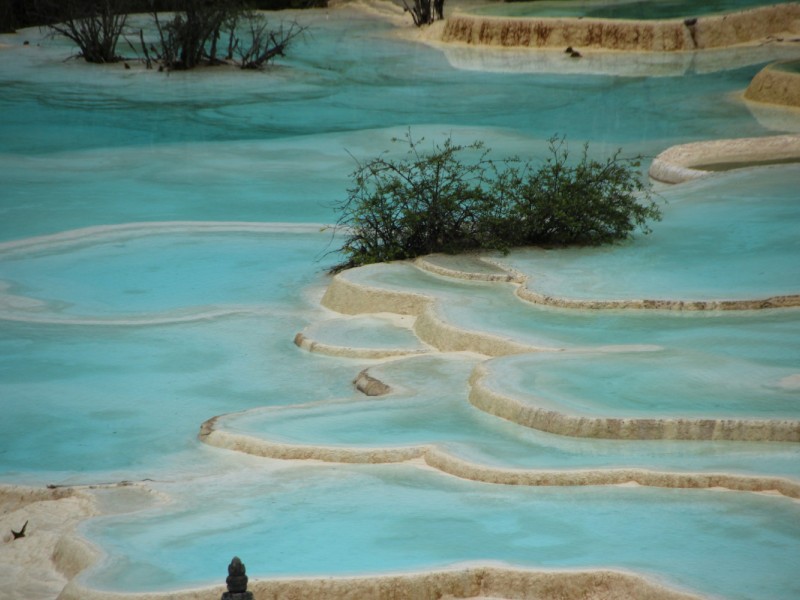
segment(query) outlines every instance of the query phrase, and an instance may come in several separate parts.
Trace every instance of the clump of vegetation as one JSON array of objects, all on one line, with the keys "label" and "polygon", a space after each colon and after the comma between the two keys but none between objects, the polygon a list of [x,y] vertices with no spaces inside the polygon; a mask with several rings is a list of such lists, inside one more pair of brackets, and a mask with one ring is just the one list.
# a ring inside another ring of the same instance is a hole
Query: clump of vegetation
[{"label": "clump of vegetation", "polygon": [[81,56],[89,63],[113,63],[122,59],[117,53],[117,44],[125,28],[127,16],[122,10],[124,5],[122,0],[65,0],[58,2],[54,0],[38,0],[37,7],[41,14],[45,15],[52,21],[49,27],[55,33],[65,36],[78,46]]},{"label": "clump of vegetation", "polygon": [[[260,69],[277,56],[283,56],[290,44],[307,29],[295,22],[275,28],[269,28],[265,17],[251,9],[252,0],[149,0],[149,9],[159,41],[146,44],[143,31],[126,31],[127,13],[145,0],[34,0],[38,17],[55,34],[64,35],[79,47],[79,55],[89,62],[106,63],[128,60],[116,53],[120,38],[125,38],[130,48],[136,53],[136,47],[128,39],[128,35],[138,35],[143,62],[150,69],[156,62],[161,70],[187,70],[202,65],[235,64],[244,69]],[[170,10],[170,15],[165,21],[160,12]],[[257,3],[260,6],[273,4],[269,1]]]},{"label": "clump of vegetation", "polygon": [[332,271],[373,263],[410,258],[435,252],[453,253],[482,249],[508,250],[513,247],[531,245],[600,245],[626,239],[635,231],[650,232],[648,221],[661,219],[660,210],[653,199],[650,185],[640,178],[638,158],[622,158],[619,151],[604,161],[589,159],[587,144],[578,162],[571,165],[565,138],[552,137],[549,142],[549,156],[536,168],[533,162],[514,158],[495,161],[480,141],[465,145],[455,144],[450,137],[425,153],[408,132],[404,138],[409,147],[405,158],[395,160],[384,155],[359,164],[351,176],[353,183],[346,198],[335,207],[340,215],[336,226],[345,230],[345,241],[341,249],[346,259]]},{"label": "clump of vegetation", "polygon": [[[85,7],[91,5],[95,0],[9,0],[0,0],[0,32],[12,32],[18,28],[40,25],[45,25],[62,20],[64,13],[63,9],[76,2]],[[180,3],[184,0],[115,0],[114,4],[119,8],[116,14],[130,14],[152,12],[152,11],[169,12],[180,10]],[[300,9],[327,6],[327,0],[250,0],[249,4],[250,8],[260,10],[281,10],[289,8]]]},{"label": "clump of vegetation", "polygon": [[224,32],[232,37],[240,11],[239,2],[223,0],[184,0],[170,19],[163,24],[159,18],[159,13],[154,11],[152,15],[158,31],[160,43],[157,56],[163,67],[169,69],[187,70],[192,69],[203,63],[214,64],[218,62],[218,43]]},{"label": "clump of vegetation", "polygon": [[284,56],[287,49],[294,40],[305,33],[307,27],[301,26],[297,22],[292,22],[287,26],[282,24],[276,29],[270,29],[266,20],[262,15],[248,13],[245,18],[247,25],[244,37],[237,37],[230,46],[230,50],[235,50],[238,57],[238,65],[243,69],[260,69],[277,56]]},{"label": "clump of vegetation", "polygon": [[402,0],[405,11],[411,14],[414,24],[418,27],[431,24],[437,19],[440,20],[444,19],[444,0],[412,0],[412,4],[408,4],[407,0]]}]

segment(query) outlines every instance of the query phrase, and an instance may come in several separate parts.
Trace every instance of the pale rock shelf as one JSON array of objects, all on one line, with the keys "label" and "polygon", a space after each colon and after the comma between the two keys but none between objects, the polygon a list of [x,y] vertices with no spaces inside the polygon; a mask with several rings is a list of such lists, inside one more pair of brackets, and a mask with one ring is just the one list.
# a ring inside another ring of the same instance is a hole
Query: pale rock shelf
[{"label": "pale rock shelf", "polygon": [[568,414],[558,411],[537,406],[533,397],[528,402],[491,388],[484,380],[489,370],[485,365],[477,365],[470,379],[471,388],[469,399],[472,405],[488,413],[524,426],[559,435],[606,439],[631,439],[755,441],[800,442],[800,421],[785,419],[751,420],[747,419],[633,418],[600,417]]},{"label": "pale rock shelf", "polygon": [[777,65],[766,65],[753,79],[744,93],[744,99],[764,103],[783,105],[793,107],[800,108],[800,73],[784,69]]},{"label": "pale rock shelf", "polygon": [[[632,600],[646,598],[652,600],[691,600],[699,597],[657,585],[641,576],[622,571],[604,570],[582,571],[541,571],[495,565],[470,564],[444,570],[356,577],[281,578],[263,580],[251,579],[247,588],[260,600],[275,600],[291,598],[323,598],[327,600],[372,600],[380,598],[390,598],[394,600],[437,600],[443,598],[501,598],[509,600]],[[218,600],[226,589],[224,585],[202,589],[155,593],[127,594],[93,590],[82,586],[73,579],[56,600]]]},{"label": "pale rock shelf", "polygon": [[[753,138],[737,138],[695,142],[673,146],[662,152],[653,160],[649,170],[650,177],[658,181],[674,184],[709,176],[714,172],[703,166],[726,165],[732,168],[783,162],[800,161],[800,135],[794,134]],[[798,102],[800,102],[800,74],[798,77]]]},{"label": "pale rock shelf", "polygon": [[536,347],[520,343],[511,339],[475,331],[469,331],[451,325],[443,321],[436,312],[436,300],[422,294],[377,288],[350,281],[343,272],[333,278],[322,299],[323,306],[344,314],[355,314],[389,312],[417,317],[413,327],[416,334],[422,341],[442,352],[473,352],[490,356],[500,356],[538,351],[551,351],[559,349]]},{"label": "pale rock shelf", "polygon": [[364,285],[352,281],[346,276],[346,272],[342,272],[333,277],[321,300],[322,305],[332,310],[343,314],[354,315],[367,313],[388,312],[403,315],[418,316],[424,312],[433,301],[430,297],[417,293],[383,289]]},{"label": "pale rock shelf", "polygon": [[[97,555],[75,532],[76,526],[83,520],[97,514],[98,510],[91,496],[81,491],[70,488],[36,488],[14,485],[0,486],[0,530],[2,534],[0,541],[0,581],[4,582],[3,598],[55,598],[66,583],[95,561]],[[19,531],[26,520],[28,523],[24,537],[14,540],[10,530]]]},{"label": "pale rock shelf", "polygon": [[255,437],[219,429],[216,424],[223,416],[216,416],[202,423],[198,436],[199,440],[211,446],[232,450],[255,456],[285,460],[317,460],[323,462],[365,464],[397,463],[422,458],[427,446],[412,446],[392,448],[360,448],[290,444],[270,441]]},{"label": "pale rock shelf", "polygon": [[478,45],[539,48],[587,48],[630,51],[646,51],[661,52],[690,51],[735,46],[782,35],[791,36],[800,32],[800,3],[795,2],[691,19],[643,20],[629,20],[586,18],[509,18],[457,13],[448,18],[442,33],[442,41]]},{"label": "pale rock shelf", "polygon": [[453,456],[432,444],[390,448],[361,448],[281,443],[220,429],[218,424],[226,418],[222,414],[203,423],[198,437],[203,442],[212,446],[244,453],[259,457],[283,460],[310,460],[329,463],[364,464],[402,463],[412,461],[451,476],[478,482],[502,485],[546,486],[580,486],[637,484],[650,487],[700,489],[723,489],[735,491],[776,493],[791,498],[800,499],[800,483],[783,477],[741,475],[721,473],[685,473],[654,471],[640,468],[608,469],[550,470],[513,469],[475,464]]},{"label": "pale rock shelf", "polygon": [[406,356],[416,354],[424,354],[428,350],[420,349],[360,348],[348,346],[344,346],[321,342],[313,339],[303,332],[300,332],[295,335],[294,341],[295,345],[304,350],[325,355],[352,358],[380,359]]},{"label": "pale rock shelf", "polygon": [[[529,288],[527,276],[487,256],[480,259],[504,271],[508,274],[486,277],[472,271],[445,267],[433,263],[426,257],[415,259],[414,264],[420,269],[440,275],[460,279],[518,283],[515,293],[518,298],[530,303],[561,308],[597,310],[608,309],[634,309],[695,311],[712,310],[750,310],[793,307],[800,306],[800,295],[794,294],[742,300],[679,300],[657,299],[601,300],[580,300],[543,294]],[[711,163],[742,162],[744,167],[749,163],[760,163],[772,161],[800,160],[800,134],[762,138],[754,138],[735,140],[722,140],[675,146],[662,153],[654,160],[655,172],[651,169],[650,176],[656,179],[672,177],[677,178],[690,173],[698,173],[695,178],[707,175],[711,172],[688,168],[678,164],[688,160],[694,163],[704,160]],[[510,347],[504,354],[524,352],[524,348]],[[444,341],[428,342],[437,347]],[[463,350],[465,347],[450,347],[449,350]],[[451,334],[455,335],[457,329],[451,327]],[[481,353],[497,356],[490,351]]]},{"label": "pale rock shelf", "polygon": [[[481,332],[465,330],[446,323],[437,313],[436,300],[423,294],[378,288],[354,282],[344,272],[336,275],[329,285],[322,299],[323,306],[340,313],[349,315],[387,312],[417,317],[412,329],[422,341],[440,351],[456,352],[461,351],[474,352],[488,356],[499,356],[539,351],[558,351],[563,349],[537,347],[520,343],[511,339]],[[746,310],[784,308],[800,306],[800,294],[785,295],[756,299],[734,300],[658,300],[642,299],[620,300],[579,300],[542,294],[528,287],[523,276],[509,269],[509,279],[498,279],[518,283],[515,293],[521,300],[536,304],[573,309],[620,309],[698,311],[709,310]],[[420,268],[456,278],[473,280],[478,279],[473,272],[438,268],[434,271],[425,259],[414,263]],[[307,349],[312,347],[301,339],[299,345]],[[780,136],[799,139],[800,136]]]},{"label": "pale rock shelf", "polygon": [[[429,272],[448,277],[477,281],[522,283],[526,278],[523,274],[485,259],[477,255],[451,256],[436,254],[415,258],[414,264],[421,269]],[[458,261],[458,264],[446,264]]]},{"label": "pale rock shelf", "polygon": [[[607,439],[642,439],[768,441],[800,442],[800,422],[791,420],[613,418],[568,415],[558,411],[541,408],[490,389],[482,380],[488,367],[479,364],[471,378],[470,402],[483,411],[525,426],[560,435]],[[493,357],[541,351],[559,351],[553,348],[537,348],[494,335],[460,329],[443,321],[436,312],[436,300],[420,294],[369,287],[349,280],[341,272],[333,279],[321,302],[330,309],[344,313],[396,311],[401,314],[416,315],[414,330],[421,339],[441,352],[472,352]],[[679,308],[700,310],[710,308],[728,308],[724,303],[674,302],[667,301],[650,304],[626,301],[605,303],[608,307],[659,308]],[[775,307],[776,301],[740,301],[749,308]],[[522,285],[516,292],[524,299],[528,299],[532,293]],[[575,307],[600,308],[584,301],[574,301]],[[791,300],[800,301],[800,296],[791,296],[784,305],[790,305]],[[297,457],[298,449],[287,453]]]},{"label": "pale rock shelf", "polygon": [[796,294],[773,296],[757,299],[731,300],[694,300],[688,301],[680,300],[642,299],[620,300],[579,300],[563,297],[551,296],[537,292],[523,285],[518,288],[516,293],[519,298],[532,303],[563,308],[596,310],[607,309],[666,310],[685,311],[705,311],[752,310],[786,308],[800,306],[800,295]]}]

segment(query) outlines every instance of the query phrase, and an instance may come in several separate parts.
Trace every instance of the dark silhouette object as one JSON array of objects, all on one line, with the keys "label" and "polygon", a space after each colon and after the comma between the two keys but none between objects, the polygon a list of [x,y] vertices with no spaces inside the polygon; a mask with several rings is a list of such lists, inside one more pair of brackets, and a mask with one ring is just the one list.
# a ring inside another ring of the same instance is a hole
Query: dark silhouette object
[{"label": "dark silhouette object", "polygon": [[253,600],[253,593],[247,591],[248,578],[246,574],[245,566],[238,557],[234,557],[228,567],[228,576],[226,580],[228,591],[222,594],[221,600]]},{"label": "dark silhouette object", "polygon": [[572,46],[568,46],[564,51],[565,53],[570,54],[574,51]]},{"label": "dark silhouette object", "polygon": [[443,20],[444,18],[443,8],[445,0],[433,0],[433,5],[435,18],[439,20]]},{"label": "dark silhouette object", "polygon": [[581,58],[582,56],[580,52],[576,50],[572,50],[571,54],[570,52],[570,57],[575,58]]},{"label": "dark silhouette object", "polygon": [[696,27],[698,20],[697,18],[688,18],[684,20],[684,24],[687,28],[690,34],[694,47],[698,46],[697,34]]},{"label": "dark silhouette object", "polygon": [[444,17],[444,0],[412,0],[412,5],[409,4],[407,0],[402,0],[404,9],[404,12],[409,12],[412,16],[413,22],[417,27],[421,27],[432,24],[437,19],[442,20]]},{"label": "dark silhouette object", "polygon": [[26,520],[20,531],[16,531],[12,530],[11,532],[14,540],[25,537],[25,533],[27,525],[28,525],[28,521]]}]

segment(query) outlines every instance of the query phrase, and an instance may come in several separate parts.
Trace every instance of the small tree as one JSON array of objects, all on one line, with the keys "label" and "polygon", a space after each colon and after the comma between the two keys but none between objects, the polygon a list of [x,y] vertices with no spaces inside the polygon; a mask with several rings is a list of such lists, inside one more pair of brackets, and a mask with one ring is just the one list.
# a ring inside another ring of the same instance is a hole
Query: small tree
[{"label": "small tree", "polygon": [[[341,214],[337,224],[349,233],[342,250],[348,258],[337,270],[363,264],[409,258],[437,251],[459,252],[475,247],[481,213],[479,208],[490,188],[490,175],[494,166],[486,158],[486,152],[479,141],[466,146],[455,144],[449,137],[442,145],[434,144],[430,153],[423,153],[420,148],[421,141],[414,141],[408,132],[405,139],[410,147],[404,159],[395,160],[382,156],[360,164],[352,174],[353,185],[348,191],[348,198],[335,207]],[[477,158],[471,163],[464,162],[460,156],[468,152],[477,153]]]},{"label": "small tree", "polygon": [[626,238],[636,229],[649,234],[648,220],[660,220],[660,210],[652,200],[650,188],[638,175],[640,159],[622,159],[620,149],[603,162],[588,159],[588,144],[584,145],[580,161],[574,165],[568,164],[569,152],[564,138],[551,138],[549,142],[550,155],[537,171],[526,165],[521,172],[513,167],[508,175],[514,183],[513,200],[508,222],[518,229],[512,237],[517,244],[572,244],[595,245],[609,243]]},{"label": "small tree", "polygon": [[409,5],[407,0],[402,0],[405,11],[411,14],[414,24],[418,27],[431,24],[437,19],[441,20],[444,18],[443,14],[444,0],[413,0],[413,4]]},{"label": "small tree", "polygon": [[177,11],[169,21],[162,23],[156,11],[152,13],[159,34],[161,50],[158,57],[165,68],[169,69],[186,70],[195,68],[204,62],[212,64],[219,61],[217,54],[218,41],[223,31],[227,31],[232,35],[239,16],[243,11],[242,4],[237,0],[181,0]]},{"label": "small tree", "polygon": [[117,54],[117,45],[125,27],[127,16],[124,11],[124,0],[63,0],[57,2],[53,0],[37,0],[37,12],[42,22],[50,23],[49,27],[54,33],[62,35],[73,41],[79,47],[80,55],[89,63],[107,63],[116,62],[121,59]]},{"label": "small tree", "polygon": [[14,32],[17,25],[17,21],[15,15],[14,7],[11,0],[0,0],[0,33],[9,33]]},{"label": "small tree", "polygon": [[604,162],[589,160],[586,145],[580,163],[569,165],[566,144],[563,139],[552,138],[549,147],[551,154],[538,169],[515,158],[494,162],[481,142],[458,146],[449,138],[426,154],[408,133],[405,139],[410,146],[405,159],[394,160],[381,156],[359,164],[351,176],[353,183],[346,199],[335,207],[340,214],[337,225],[345,230],[346,236],[342,251],[346,259],[332,271],[370,263],[410,258],[435,252],[458,252],[474,249],[497,249],[505,251],[514,246],[542,244],[604,244],[627,238],[638,228],[646,234],[650,232],[647,220],[660,220],[660,210],[652,199],[650,187],[640,179],[638,159],[623,159],[618,152]]},{"label": "small tree", "polygon": [[[234,53],[239,57],[239,65],[244,69],[260,69],[275,57],[284,55],[285,51],[296,38],[305,32],[306,28],[294,23],[286,27],[282,25],[275,29],[269,29],[265,18],[260,14],[247,10],[242,0],[179,0],[182,10],[176,13],[169,22],[161,23],[157,12],[152,12],[159,35],[161,51],[157,53],[163,68],[183,70],[192,69],[202,64],[216,64],[234,60]],[[220,40],[227,37],[227,42],[223,42],[225,54],[220,57]],[[244,22],[244,37],[240,37],[240,26]]]},{"label": "small tree", "polygon": [[293,40],[304,33],[307,28],[293,22],[287,27],[280,25],[278,29],[272,30],[268,29],[268,24],[265,18],[257,14],[249,13],[245,16],[248,26],[245,33],[246,42],[237,36],[233,41],[231,50],[235,49],[239,58],[239,64],[242,69],[260,69],[277,56],[283,56],[286,50]]}]

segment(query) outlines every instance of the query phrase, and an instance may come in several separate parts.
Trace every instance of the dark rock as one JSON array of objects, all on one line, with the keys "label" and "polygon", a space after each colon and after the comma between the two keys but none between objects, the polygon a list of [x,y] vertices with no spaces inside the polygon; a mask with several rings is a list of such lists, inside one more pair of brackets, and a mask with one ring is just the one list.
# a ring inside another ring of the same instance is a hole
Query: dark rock
[{"label": "dark rock", "polygon": [[391,390],[390,386],[375,378],[369,375],[366,369],[359,373],[353,382],[358,390],[368,396],[379,396],[387,394],[392,391]]},{"label": "dark rock", "polygon": [[25,537],[26,533],[25,534],[28,523],[27,519],[26,521],[22,527],[21,530],[17,531],[11,530],[12,535],[14,540]]},{"label": "dark rock", "polygon": [[228,591],[222,594],[221,600],[253,600],[253,594],[247,591],[248,578],[246,574],[245,566],[238,557],[234,557],[231,562],[228,568],[228,576],[226,580]]}]

